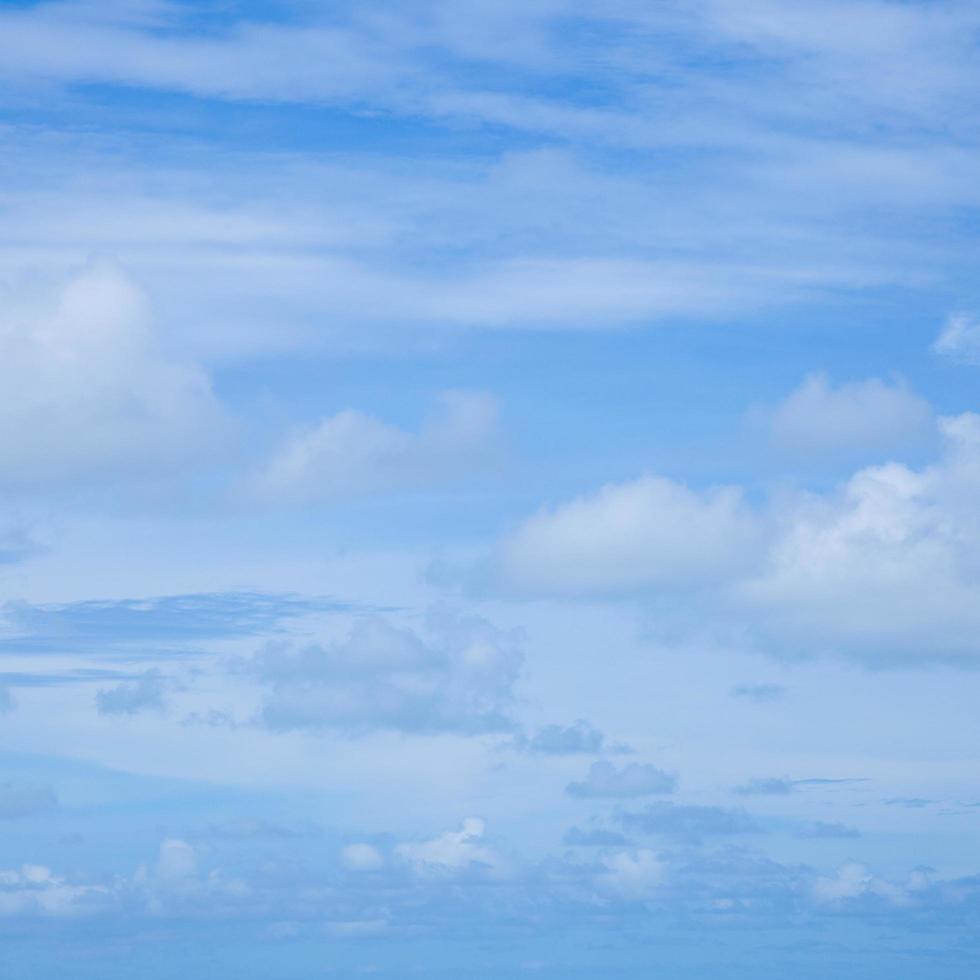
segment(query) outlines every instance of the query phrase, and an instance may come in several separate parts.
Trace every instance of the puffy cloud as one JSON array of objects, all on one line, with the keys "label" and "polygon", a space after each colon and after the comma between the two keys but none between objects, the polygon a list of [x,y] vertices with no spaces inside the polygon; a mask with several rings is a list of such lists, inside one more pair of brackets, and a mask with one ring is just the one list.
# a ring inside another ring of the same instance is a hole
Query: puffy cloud
[{"label": "puffy cloud", "polygon": [[110,475],[144,476],[156,474],[213,457],[229,434],[228,420],[213,393],[207,376],[198,365],[164,353],[154,336],[146,301],[137,287],[112,266],[90,268],[66,283],[53,301],[14,304],[8,301],[0,318],[0,469],[5,483],[16,487],[35,486],[77,478],[94,479]]},{"label": "puffy cloud", "polygon": [[649,476],[631,482],[607,485],[597,492],[532,516],[504,541],[499,557],[504,583],[517,589],[546,594],[607,594],[649,588],[680,587],[723,578],[742,566],[758,545],[758,527],[739,490],[730,486],[697,492],[668,479]]},{"label": "puffy cloud", "polygon": [[641,900],[649,898],[658,891],[663,882],[666,871],[666,866],[655,852],[647,849],[639,849],[635,851],[623,851],[608,857],[603,861],[604,869],[596,878],[596,884],[602,890],[622,899],[633,900]]},{"label": "puffy cloud", "polygon": [[969,413],[938,420],[942,449],[935,463],[918,469],[894,462],[864,467],[831,492],[782,494],[750,516],[736,489],[696,493],[671,482],[651,478],[605,487],[597,493],[532,517],[501,545],[503,583],[528,593],[603,596],[628,593],[642,597],[685,586],[681,615],[693,613],[701,630],[708,621],[758,647],[785,655],[837,654],[881,664],[936,659],[974,658],[980,654],[980,469],[980,415]]},{"label": "puffy cloud", "polygon": [[131,682],[123,682],[113,688],[101,689],[96,694],[97,708],[100,714],[135,714],[148,709],[163,710],[163,695],[166,684],[158,670],[147,670],[138,680]]},{"label": "puffy cloud", "polygon": [[161,842],[156,867],[158,878],[165,880],[179,880],[193,878],[197,875],[197,857],[193,846],[186,842],[178,839],[169,838]]},{"label": "puffy cloud", "polygon": [[932,348],[934,352],[965,363],[980,364],[980,323],[974,318],[961,313],[950,316],[944,328],[935,341]]},{"label": "puffy cloud", "polygon": [[579,719],[568,725],[551,724],[540,728],[532,737],[520,736],[514,739],[514,746],[530,753],[549,755],[565,755],[598,753],[603,750],[605,743],[605,735],[584,719]]},{"label": "puffy cloud", "polygon": [[495,877],[505,873],[505,865],[500,855],[483,842],[486,828],[483,819],[472,817],[464,820],[458,831],[450,831],[432,839],[398,844],[395,849],[396,857],[407,864],[415,873],[423,877],[454,875],[466,872],[477,872]]},{"label": "puffy cloud", "polygon": [[569,783],[566,790],[570,795],[582,798],[630,798],[649,795],[672,793],[676,787],[677,777],[648,764],[630,763],[619,769],[607,761],[601,760],[592,764],[585,781]]},{"label": "puffy cloud", "polygon": [[70,883],[64,878],[53,874],[49,868],[39,865],[25,865],[17,870],[0,870],[0,916],[37,915],[55,917],[68,917],[98,912],[112,900],[112,893],[108,887],[99,885],[78,885]]},{"label": "puffy cloud", "polygon": [[935,430],[934,416],[929,404],[900,383],[889,384],[877,378],[833,386],[824,374],[812,374],[778,406],[764,414],[773,440],[778,446],[799,455],[831,455],[873,451],[888,452],[918,442]]},{"label": "puffy cloud", "polygon": [[929,882],[922,875],[913,874],[907,883],[902,885],[877,877],[862,865],[855,863],[842,865],[833,876],[818,876],[812,885],[812,895],[816,902],[823,904],[833,904],[868,897],[874,897],[895,905],[908,905],[911,901],[913,892],[925,887]]},{"label": "puffy cloud", "polygon": [[980,487],[980,416],[969,414],[940,420],[945,452],[937,463],[918,471],[895,463],[861,469],[835,494],[798,500],[785,512],[775,516],[781,527],[758,574],[732,584],[733,607],[748,618],[758,637],[786,651],[846,653],[886,662],[904,659],[971,657],[980,654],[980,511],[975,504]]},{"label": "puffy cloud", "polygon": [[0,819],[11,819],[39,815],[55,809],[58,805],[57,797],[51,788],[44,786],[24,785],[8,783],[0,785]]},{"label": "puffy cloud", "polygon": [[299,648],[282,644],[271,644],[242,666],[271,689],[260,711],[260,722],[274,730],[337,730],[354,734],[380,729],[410,732],[451,732],[473,734],[512,729],[513,688],[524,658],[515,635],[497,629],[485,620],[441,610],[429,615],[425,639],[413,631],[396,627],[382,617],[360,619],[345,642]]},{"label": "puffy cloud", "polygon": [[368,843],[353,843],[342,848],[340,855],[341,864],[349,870],[360,872],[374,871],[382,869],[385,864],[384,856],[379,849]]},{"label": "puffy cloud", "polygon": [[457,391],[442,394],[442,412],[414,433],[398,429],[357,411],[346,410],[307,429],[293,433],[262,468],[247,481],[246,494],[254,499],[308,504],[353,495],[417,487],[487,469],[497,453],[497,405],[488,394]]},{"label": "puffy cloud", "polygon": [[680,837],[696,841],[704,837],[738,835],[760,833],[761,829],[755,820],[743,811],[712,806],[688,805],[679,805],[663,802],[649,804],[640,811],[618,813],[616,819],[627,829],[645,833]]}]

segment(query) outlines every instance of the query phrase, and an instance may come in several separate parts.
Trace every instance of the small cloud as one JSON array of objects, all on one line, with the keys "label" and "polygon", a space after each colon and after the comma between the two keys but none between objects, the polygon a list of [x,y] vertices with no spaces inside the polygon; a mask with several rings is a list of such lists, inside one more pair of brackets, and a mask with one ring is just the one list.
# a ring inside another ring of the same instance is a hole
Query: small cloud
[{"label": "small cloud", "polygon": [[731,486],[697,490],[663,477],[645,476],[628,482],[607,484],[595,492],[532,515],[501,543],[498,558],[503,584],[528,594],[573,596],[627,594],[651,588],[677,588],[713,583],[745,567],[757,551],[760,529],[757,517],[739,489]]},{"label": "small cloud", "polygon": [[771,778],[757,778],[735,788],[734,792],[739,795],[788,795],[794,790],[794,781],[784,778],[769,777]]},{"label": "small cloud", "polygon": [[395,849],[395,856],[410,867],[420,877],[441,877],[452,876],[467,872],[474,872],[498,876],[504,871],[502,859],[495,851],[483,842],[486,828],[483,819],[471,817],[464,820],[459,830],[447,832],[433,839],[400,844]]},{"label": "small cloud", "polygon": [[441,411],[417,432],[407,432],[357,411],[347,410],[290,435],[263,467],[251,475],[244,488],[245,497],[259,501],[314,504],[341,498],[396,490],[417,488],[475,473],[485,473],[499,457],[497,419],[497,405],[492,397],[482,392],[449,391],[441,395]]},{"label": "small cloud", "polygon": [[666,872],[666,865],[655,852],[647,849],[639,849],[631,852],[624,851],[609,857],[604,861],[604,871],[597,876],[596,882],[600,889],[621,898],[629,900],[641,900],[651,897],[662,885]]},{"label": "small cloud", "polygon": [[900,797],[887,799],[882,801],[885,805],[901,807],[912,809],[921,809],[930,805],[935,801],[923,798]]},{"label": "small cloud", "polygon": [[566,726],[555,724],[548,725],[538,730],[532,737],[518,736],[511,743],[514,747],[530,753],[552,755],[594,754],[602,752],[605,741],[604,734],[582,718]]},{"label": "small cloud", "polygon": [[680,805],[664,802],[648,804],[642,811],[617,813],[616,820],[628,829],[643,833],[670,836],[697,841],[704,837],[753,834],[762,833],[762,829],[754,819],[742,810],[710,806]]},{"label": "small cloud", "polygon": [[932,352],[966,364],[980,365],[980,321],[973,317],[963,313],[957,313],[949,317],[944,328],[932,345]]},{"label": "small cloud", "polygon": [[7,685],[0,684],[0,715],[9,714],[15,709],[15,701]]},{"label": "small cloud", "polygon": [[447,610],[435,610],[428,618],[426,636],[398,627],[379,615],[358,620],[348,638],[334,644],[297,647],[288,643],[270,644],[253,657],[238,664],[239,670],[256,678],[268,690],[259,712],[259,723],[275,731],[339,731],[353,736],[381,730],[408,732],[452,732],[468,735],[513,731],[514,687],[524,659],[516,633],[500,630],[479,617],[460,615]]},{"label": "small cloud", "polygon": [[182,880],[194,877],[197,873],[197,859],[195,849],[188,843],[178,839],[166,839],[161,843],[157,863],[157,874],[161,879],[172,880]]},{"label": "small cloud", "polygon": [[354,843],[341,848],[340,859],[343,866],[349,870],[359,872],[368,872],[382,869],[385,864],[384,855],[373,845],[366,843]]},{"label": "small cloud", "polygon": [[678,778],[649,764],[631,763],[618,770],[611,762],[601,760],[591,765],[586,781],[569,783],[567,790],[569,795],[582,798],[631,798],[648,795],[673,793]]},{"label": "small cloud", "polygon": [[772,702],[783,699],[787,693],[787,689],[781,685],[773,684],[757,684],[753,685],[741,685],[733,687],[730,692],[732,697],[762,703]]},{"label": "small cloud", "polygon": [[163,695],[166,684],[161,674],[155,670],[147,670],[137,681],[121,683],[113,688],[101,689],[96,693],[96,702],[99,713],[107,715],[136,714],[142,711],[153,709],[163,710]]},{"label": "small cloud", "polygon": [[810,374],[783,402],[771,409],[756,414],[765,421],[772,442],[787,452],[808,457],[815,454],[839,456],[857,453],[894,451],[934,436],[936,431],[934,415],[928,402],[912,392],[901,382],[888,383],[877,378],[834,385],[822,374]]},{"label": "small cloud", "polygon": [[921,886],[921,875],[914,877],[904,886],[877,877],[861,864],[850,863],[840,867],[835,875],[818,877],[814,882],[812,891],[814,899],[820,904],[834,904],[868,897],[882,900],[892,905],[908,905],[910,900],[910,892]]}]

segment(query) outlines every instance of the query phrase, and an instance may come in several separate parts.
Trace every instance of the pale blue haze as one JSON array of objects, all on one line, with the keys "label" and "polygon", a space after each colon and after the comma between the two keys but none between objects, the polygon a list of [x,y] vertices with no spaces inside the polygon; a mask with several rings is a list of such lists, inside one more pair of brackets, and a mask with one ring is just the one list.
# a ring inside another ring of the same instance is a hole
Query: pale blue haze
[{"label": "pale blue haze", "polygon": [[0,9],[0,974],[18,980],[309,980],[326,977],[636,980],[973,980],[980,969],[980,281],[978,275],[980,7],[955,0],[530,0],[280,0],[12,0]]}]

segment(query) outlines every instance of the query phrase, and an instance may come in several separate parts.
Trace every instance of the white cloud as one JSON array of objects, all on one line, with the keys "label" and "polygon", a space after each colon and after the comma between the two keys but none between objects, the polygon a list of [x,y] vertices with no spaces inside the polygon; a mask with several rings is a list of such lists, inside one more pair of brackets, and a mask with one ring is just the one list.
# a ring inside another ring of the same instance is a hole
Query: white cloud
[{"label": "white cloud", "polygon": [[919,471],[894,463],[860,470],[835,493],[798,499],[773,518],[780,525],[760,573],[732,583],[731,596],[734,608],[749,617],[755,631],[787,652],[841,652],[889,660],[908,658],[979,656],[980,652],[980,517],[976,503],[980,490],[980,416],[969,414],[939,421],[945,449],[938,462]]},{"label": "white cloud", "polygon": [[222,440],[229,435],[227,420],[211,389],[208,377],[199,366],[165,354],[154,336],[144,295],[123,275],[111,266],[98,266],[66,282],[54,299],[8,304],[0,316],[0,470],[7,485],[35,487],[68,479],[152,475],[205,459],[206,454],[220,452]]},{"label": "white cloud", "polygon": [[294,647],[286,645],[271,645],[243,664],[243,668],[269,689],[260,712],[260,722],[275,730],[333,730],[356,734],[377,730],[474,734],[512,729],[513,689],[524,658],[515,635],[501,631],[480,618],[460,616],[442,609],[429,616],[425,637],[395,626],[379,616],[360,620],[345,641],[325,646]]},{"label": "white cloud", "polygon": [[515,588],[535,592],[562,594],[615,593],[653,587],[682,587],[723,578],[744,564],[758,547],[758,525],[738,489],[729,486],[699,492],[667,479],[649,476],[627,483],[607,485],[596,492],[531,517],[504,541],[498,558],[504,582]]},{"label": "white cloud", "polygon": [[630,900],[640,900],[652,898],[662,886],[666,872],[666,866],[655,852],[648,849],[639,849],[635,851],[623,851],[606,858],[603,863],[605,869],[596,877],[596,883],[601,890],[619,898]]},{"label": "white cloud", "polygon": [[429,840],[399,844],[395,849],[396,856],[410,866],[415,873],[423,877],[451,875],[471,871],[498,876],[505,872],[505,865],[500,855],[482,841],[486,830],[484,820],[474,817],[464,819],[459,831],[450,831]]},{"label": "white cloud", "polygon": [[936,429],[930,404],[900,383],[889,384],[876,378],[833,386],[823,373],[808,376],[799,387],[774,409],[764,413],[773,441],[781,448],[798,455],[844,455],[865,451],[888,452],[916,445]]},{"label": "white cloud", "polygon": [[696,628],[735,626],[735,634],[784,655],[834,653],[883,662],[980,657],[980,415],[967,414],[938,420],[942,451],[936,462],[919,470],[895,462],[861,469],[833,492],[782,494],[750,516],[735,488],[698,494],[665,480],[649,478],[606,488],[530,519],[500,546],[503,585],[529,593],[605,596],[626,593],[649,596],[683,587],[687,610],[698,618]]},{"label": "white cloud", "polygon": [[834,904],[865,897],[876,897],[894,905],[902,906],[910,904],[914,892],[926,886],[928,882],[921,873],[914,873],[904,886],[881,878],[873,874],[865,867],[856,863],[842,865],[833,876],[817,876],[812,887],[812,894],[815,901],[820,904]]},{"label": "white cloud", "polygon": [[148,709],[155,709],[159,710],[163,708],[163,694],[165,690],[165,682],[159,671],[150,669],[134,682],[123,682],[113,688],[101,689],[96,693],[96,705],[100,714],[135,714]]},{"label": "white cloud", "polygon": [[99,885],[77,885],[69,883],[65,878],[54,875],[49,868],[39,865],[25,865],[17,870],[0,870],[0,916],[38,915],[56,917],[63,917],[95,913],[103,909],[112,897],[110,888]]},{"label": "white cloud", "polygon": [[365,843],[353,843],[342,848],[340,855],[341,863],[349,870],[360,872],[381,870],[385,864],[384,856],[375,846]]},{"label": "white cloud", "polygon": [[177,881],[185,879],[193,879],[197,874],[197,858],[194,848],[186,842],[178,839],[168,838],[161,842],[157,862],[157,874],[160,879]]},{"label": "white cloud", "polygon": [[[564,755],[598,753],[602,752],[606,746],[605,734],[583,719],[578,719],[568,725],[549,724],[541,728],[531,737],[524,735],[516,737],[511,743],[514,747],[527,752],[549,755]],[[623,747],[615,747],[621,751]]]},{"label": "white cloud", "polygon": [[676,777],[649,764],[630,763],[618,769],[609,761],[601,760],[591,764],[586,780],[569,784],[566,791],[572,796],[586,798],[615,798],[624,799],[656,794],[672,793],[676,785]]},{"label": "white cloud", "polygon": [[381,491],[418,487],[488,469],[496,455],[497,429],[497,408],[491,396],[469,392],[448,392],[442,396],[442,412],[414,434],[394,427],[351,409],[320,422],[314,427],[294,433],[273,456],[247,483],[246,493],[256,499],[310,503]]},{"label": "white cloud", "polygon": [[980,323],[973,317],[961,313],[950,316],[943,330],[937,338],[932,347],[934,352],[968,364],[980,364]]}]

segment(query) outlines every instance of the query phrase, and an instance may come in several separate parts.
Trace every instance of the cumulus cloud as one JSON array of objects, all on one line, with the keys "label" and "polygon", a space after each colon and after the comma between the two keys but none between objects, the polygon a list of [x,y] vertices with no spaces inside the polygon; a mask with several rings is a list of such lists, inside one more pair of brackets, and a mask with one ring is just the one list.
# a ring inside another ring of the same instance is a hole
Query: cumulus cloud
[{"label": "cumulus cloud", "polygon": [[639,849],[635,851],[623,851],[608,857],[603,861],[604,870],[596,877],[596,884],[601,890],[623,899],[632,900],[640,900],[649,898],[660,888],[666,873],[666,866],[656,853],[647,849]]},{"label": "cumulus cloud", "polygon": [[974,658],[980,654],[980,527],[980,415],[967,413],[938,420],[942,448],[935,462],[919,469],[895,462],[861,468],[839,486],[823,493],[794,492],[775,497],[749,515],[736,489],[696,493],[671,482],[649,478],[604,488],[597,493],[532,517],[501,545],[503,584],[531,595],[649,596],[683,585],[699,629],[708,621],[730,628],[746,642],[783,655],[838,654],[880,664],[932,659]]},{"label": "cumulus cloud", "polygon": [[899,883],[887,880],[874,874],[861,864],[849,863],[840,867],[834,875],[818,876],[813,883],[812,896],[818,904],[837,904],[859,899],[876,898],[892,905],[904,906],[913,903],[916,892],[926,890],[932,883],[930,875],[920,871],[912,873],[905,882]]},{"label": "cumulus cloud", "polygon": [[601,752],[605,745],[605,735],[584,719],[578,719],[568,725],[551,724],[542,727],[532,736],[520,735],[513,740],[514,747],[533,754],[558,755],[590,754]]},{"label": "cumulus cloud", "polygon": [[0,916],[37,915],[55,917],[68,917],[94,913],[105,907],[113,896],[107,886],[87,884],[72,884],[63,877],[56,875],[47,867],[39,865],[24,865],[17,870],[0,870]]},{"label": "cumulus cloud", "polygon": [[513,689],[524,658],[516,635],[498,629],[484,619],[438,610],[428,617],[426,636],[393,625],[381,616],[360,619],[347,639],[339,643],[301,647],[273,643],[240,666],[270,689],[260,711],[259,721],[273,730],[334,730],[354,734],[381,729],[409,732],[454,732],[467,735],[512,729]]},{"label": "cumulus cloud", "polygon": [[55,809],[58,805],[57,797],[51,788],[44,786],[26,785],[8,783],[0,785],[0,819],[12,819],[39,815]]},{"label": "cumulus cloud", "polygon": [[245,492],[254,499],[309,504],[348,496],[424,486],[476,472],[484,472],[493,464],[498,450],[497,407],[493,399],[485,393],[455,391],[442,394],[440,412],[416,432],[404,431],[357,411],[347,410],[293,434],[247,482]]},{"label": "cumulus cloud", "polygon": [[945,452],[937,463],[918,471],[895,463],[861,469],[835,493],[801,499],[785,514],[776,515],[782,525],[759,574],[733,584],[732,596],[741,613],[750,615],[755,632],[784,650],[845,653],[886,662],[898,659],[947,658],[980,655],[980,562],[976,561],[980,542],[980,514],[975,506],[980,486],[980,416],[969,414],[940,420]]},{"label": "cumulus cloud", "polygon": [[157,877],[166,880],[177,880],[191,878],[197,875],[197,859],[195,850],[192,845],[182,840],[169,838],[161,842],[156,867]]},{"label": "cumulus cloud", "polygon": [[213,457],[229,434],[229,423],[211,388],[208,377],[198,365],[163,352],[154,335],[146,300],[138,288],[117,269],[106,265],[91,268],[65,283],[54,299],[18,303],[8,300],[0,317],[0,470],[3,482],[13,487],[36,486],[73,479],[93,479],[113,475],[141,476],[157,474]]},{"label": "cumulus cloud", "polygon": [[582,798],[630,798],[658,794],[672,793],[676,787],[677,777],[649,764],[631,763],[618,769],[609,761],[601,760],[592,764],[584,781],[570,783],[566,788],[569,795]]},{"label": "cumulus cloud", "polygon": [[379,849],[369,843],[354,843],[341,848],[340,859],[343,866],[349,870],[359,872],[366,872],[379,870],[383,868],[385,864],[384,856]]},{"label": "cumulus cloud", "polygon": [[696,491],[667,479],[649,476],[631,482],[607,485],[596,492],[532,516],[504,541],[499,556],[501,574],[508,587],[546,594],[606,594],[648,588],[672,588],[724,578],[739,568],[758,545],[758,524],[737,488],[727,487]]},{"label": "cumulus cloud", "polygon": [[96,705],[100,714],[113,715],[125,714],[132,715],[150,709],[163,710],[163,696],[166,686],[165,681],[159,671],[151,669],[145,672],[138,680],[131,682],[123,682],[111,688],[101,689],[96,693]]},{"label": "cumulus cloud", "polygon": [[944,328],[935,341],[932,348],[934,352],[960,362],[971,364],[980,364],[980,321],[965,314],[955,314],[950,316]]},{"label": "cumulus cloud", "polygon": [[412,869],[414,873],[422,877],[447,876],[469,872],[481,873],[496,877],[504,873],[505,867],[502,857],[493,849],[483,842],[486,829],[484,821],[480,818],[472,817],[464,820],[458,831],[450,831],[429,840],[403,843],[396,846],[394,855]]},{"label": "cumulus cloud", "polygon": [[888,383],[876,378],[833,386],[825,374],[812,374],[779,405],[763,414],[774,443],[781,448],[801,456],[847,455],[871,452],[889,452],[920,443],[936,429],[933,414],[929,403],[900,383]]}]

